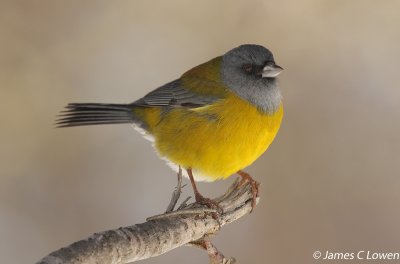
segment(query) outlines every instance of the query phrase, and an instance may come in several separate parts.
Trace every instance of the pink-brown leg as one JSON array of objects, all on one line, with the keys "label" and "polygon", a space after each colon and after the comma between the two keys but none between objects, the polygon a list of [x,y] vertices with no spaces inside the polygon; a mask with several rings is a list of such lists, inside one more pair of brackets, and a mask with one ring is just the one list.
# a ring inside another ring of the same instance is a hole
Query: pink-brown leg
[{"label": "pink-brown leg", "polygon": [[212,200],[201,195],[197,188],[193,175],[192,170],[191,168],[188,168],[187,171],[194,193],[196,202],[203,205],[219,210],[223,210],[222,209],[218,204],[218,203]]}]

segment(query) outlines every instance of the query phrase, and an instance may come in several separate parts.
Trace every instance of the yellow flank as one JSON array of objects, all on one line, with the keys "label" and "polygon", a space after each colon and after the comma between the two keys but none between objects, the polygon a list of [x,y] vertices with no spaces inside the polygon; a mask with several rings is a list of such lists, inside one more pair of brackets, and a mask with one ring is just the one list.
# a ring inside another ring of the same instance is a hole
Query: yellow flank
[{"label": "yellow flank", "polygon": [[208,106],[193,109],[177,108],[162,113],[158,108],[146,108],[141,110],[151,117],[151,122],[145,118],[149,126],[149,132],[155,137],[155,147],[161,156],[165,157],[172,162],[186,168],[191,168],[195,171],[199,172],[210,181],[228,177],[251,164],[267,149],[277,134],[283,115],[283,109],[282,104],[276,113],[270,115],[262,113],[253,106],[230,92],[226,98]]},{"label": "yellow flank", "polygon": [[163,108],[153,107],[138,107],[133,109],[133,112],[134,116],[143,122],[146,128],[144,129],[146,130],[151,134],[153,133],[152,130],[159,122],[161,117],[162,109]]}]

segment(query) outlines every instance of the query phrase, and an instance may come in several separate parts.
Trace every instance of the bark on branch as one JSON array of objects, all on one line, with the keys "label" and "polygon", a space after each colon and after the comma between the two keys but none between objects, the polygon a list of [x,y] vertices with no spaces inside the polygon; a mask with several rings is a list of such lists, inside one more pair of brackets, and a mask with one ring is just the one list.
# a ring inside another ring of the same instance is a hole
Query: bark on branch
[{"label": "bark on branch", "polygon": [[[194,203],[182,206],[175,211],[148,218],[146,222],[127,227],[123,227],[94,234],[88,238],[74,243],[64,248],[59,249],[40,260],[37,264],[86,264],[93,263],[116,264],[132,262],[158,256],[183,245],[196,245],[207,250],[210,258],[210,263],[234,263],[234,259],[227,259],[210,243],[209,236],[217,233],[221,227],[234,221],[251,212],[252,192],[251,185],[247,182],[240,186],[239,181],[235,181],[223,196],[213,199],[222,207],[222,213]],[[176,191],[171,203],[176,203]]]}]

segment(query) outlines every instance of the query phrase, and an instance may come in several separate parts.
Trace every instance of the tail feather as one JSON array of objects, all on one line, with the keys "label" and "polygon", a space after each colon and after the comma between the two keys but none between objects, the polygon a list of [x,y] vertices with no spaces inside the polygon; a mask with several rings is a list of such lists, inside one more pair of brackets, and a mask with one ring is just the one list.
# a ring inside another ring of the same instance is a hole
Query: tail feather
[{"label": "tail feather", "polygon": [[88,103],[74,103],[66,105],[66,110],[61,111],[56,122],[56,127],[68,127],[88,125],[111,124],[132,123],[133,121],[132,106],[125,104],[110,104]]}]

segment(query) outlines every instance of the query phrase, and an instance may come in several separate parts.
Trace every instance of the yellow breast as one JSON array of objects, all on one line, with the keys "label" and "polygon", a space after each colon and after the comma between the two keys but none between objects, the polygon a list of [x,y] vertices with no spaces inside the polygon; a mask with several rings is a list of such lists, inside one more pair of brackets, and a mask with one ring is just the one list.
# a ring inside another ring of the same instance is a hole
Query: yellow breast
[{"label": "yellow breast", "polygon": [[151,125],[151,133],[155,139],[155,146],[161,156],[185,168],[191,167],[195,174],[199,173],[209,181],[228,177],[251,164],[268,148],[278,132],[283,115],[283,109],[282,104],[274,114],[266,114],[261,112],[249,103],[232,94],[225,99],[217,102],[209,106],[192,109],[177,108],[162,114],[160,109],[148,110],[147,115],[154,115],[155,122]]}]

